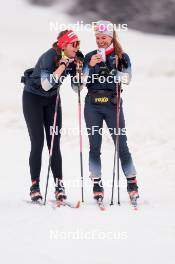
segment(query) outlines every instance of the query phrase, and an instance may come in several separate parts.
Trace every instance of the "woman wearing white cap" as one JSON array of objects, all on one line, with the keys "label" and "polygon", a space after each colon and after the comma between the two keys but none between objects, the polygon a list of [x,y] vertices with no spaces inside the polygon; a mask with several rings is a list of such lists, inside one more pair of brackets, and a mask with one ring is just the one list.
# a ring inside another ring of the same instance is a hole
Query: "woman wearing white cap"
[{"label": "woman wearing white cap", "polygon": [[[94,199],[103,199],[104,194],[104,190],[101,178],[101,150],[102,136],[100,132],[103,125],[103,121],[105,121],[110,131],[114,144],[116,141],[116,133],[114,133],[116,126],[116,78],[122,77],[126,84],[129,84],[131,77],[131,65],[129,57],[123,50],[119,42],[116,37],[117,36],[112,23],[108,21],[98,21],[95,25],[95,33],[98,49],[88,53],[85,57],[83,68],[83,72],[87,77],[87,81],[86,86],[88,90],[88,93],[85,99],[85,108],[84,112],[86,124],[88,131],[90,147],[89,156],[89,164],[90,176],[94,183],[93,187]],[[138,198],[138,188],[136,178],[136,172],[131,155],[128,148],[126,134],[119,135],[119,156],[122,168],[127,180],[127,188],[130,198],[133,195]],[[120,107],[119,126],[123,132],[125,128],[125,123],[122,104],[124,103],[121,98]]]}]

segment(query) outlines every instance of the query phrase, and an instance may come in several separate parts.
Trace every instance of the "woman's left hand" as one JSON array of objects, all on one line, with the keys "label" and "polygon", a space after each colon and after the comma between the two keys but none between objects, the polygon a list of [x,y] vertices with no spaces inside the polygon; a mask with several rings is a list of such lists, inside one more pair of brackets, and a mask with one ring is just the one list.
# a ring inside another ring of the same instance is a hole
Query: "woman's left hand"
[{"label": "woman's left hand", "polygon": [[69,63],[69,60],[66,58],[62,57],[59,62],[59,66],[61,63],[64,63],[66,66],[67,67]]}]

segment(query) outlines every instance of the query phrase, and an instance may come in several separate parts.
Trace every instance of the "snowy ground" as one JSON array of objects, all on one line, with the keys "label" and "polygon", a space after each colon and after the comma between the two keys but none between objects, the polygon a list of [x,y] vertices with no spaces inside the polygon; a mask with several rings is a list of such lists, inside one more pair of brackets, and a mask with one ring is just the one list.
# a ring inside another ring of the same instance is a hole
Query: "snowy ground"
[{"label": "snowy ground", "polygon": [[[6,1],[0,15],[2,21],[0,25],[1,32],[0,67],[1,77],[0,122],[1,135],[0,140],[1,178],[0,205],[1,211],[0,224],[1,230],[0,237],[1,259],[3,263],[32,263],[59,263],[67,264],[71,262],[100,264],[129,263],[174,263],[175,256],[174,251],[175,222],[174,203],[175,196],[174,192],[175,184],[174,178],[175,132],[175,113],[174,104],[175,92],[174,88],[175,74],[175,57],[173,50],[175,43],[175,38],[141,34],[133,30],[121,35],[122,42],[133,60],[133,80],[130,86],[125,88],[123,96],[129,143],[137,169],[141,197],[140,202],[141,206],[139,212],[133,212],[128,205],[128,198],[126,192],[126,185],[124,177],[121,172],[121,208],[116,204],[105,212],[101,212],[94,206],[91,191],[91,183],[88,177],[88,142],[86,137],[83,138],[85,183],[85,202],[78,211],[67,208],[53,210],[50,205],[43,207],[34,207],[27,203],[30,181],[28,163],[28,156],[30,149],[30,144],[22,113],[21,104],[22,86],[19,82],[23,70],[33,66],[40,54],[47,49],[56,38],[57,32],[49,32],[49,21],[56,20],[60,23],[69,23],[73,22],[68,16],[55,10],[28,6],[20,0]],[[79,164],[79,153],[78,136],[71,137],[63,136],[62,141],[63,165],[64,175],[67,192],[70,199],[75,201],[80,198],[80,187],[73,184],[80,179]],[[69,88],[69,84],[65,83],[62,88],[63,124],[65,128],[77,126],[77,95]],[[103,174],[106,190],[105,202],[109,204],[112,177],[113,147],[111,139],[106,136],[103,143]],[[90,33],[81,33],[82,45],[82,51],[87,52],[95,47],[94,36]],[[41,188],[44,193],[48,160],[48,150],[44,148],[41,178],[42,183]],[[49,186],[48,200],[53,199],[54,184],[51,178]],[[86,90],[82,94],[82,101],[86,92]]]}]

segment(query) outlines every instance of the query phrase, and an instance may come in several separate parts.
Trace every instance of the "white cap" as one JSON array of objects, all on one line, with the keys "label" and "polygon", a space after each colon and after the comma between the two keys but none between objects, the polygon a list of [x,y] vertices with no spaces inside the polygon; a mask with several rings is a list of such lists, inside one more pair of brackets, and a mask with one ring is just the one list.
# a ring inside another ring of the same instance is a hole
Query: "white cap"
[{"label": "white cap", "polygon": [[105,21],[101,20],[96,22],[94,27],[95,33],[96,34],[101,33],[109,36],[113,38],[114,26],[110,21]]}]

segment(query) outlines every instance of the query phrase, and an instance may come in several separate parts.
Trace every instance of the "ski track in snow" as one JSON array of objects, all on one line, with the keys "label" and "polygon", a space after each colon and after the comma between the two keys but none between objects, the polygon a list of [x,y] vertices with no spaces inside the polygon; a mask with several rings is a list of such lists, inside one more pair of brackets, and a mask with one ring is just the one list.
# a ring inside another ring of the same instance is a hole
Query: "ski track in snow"
[{"label": "ski track in snow", "polygon": [[[0,17],[5,23],[0,24],[1,32],[0,69],[3,74],[1,78],[0,119],[1,135],[0,139],[1,153],[1,182],[0,203],[1,215],[0,219],[1,235],[1,259],[7,264],[12,262],[28,264],[32,262],[45,264],[52,263],[58,263],[67,264],[71,262],[100,264],[129,263],[149,263],[170,264],[174,263],[174,237],[175,233],[174,214],[175,184],[174,177],[175,165],[174,161],[175,151],[175,128],[174,124],[175,118],[174,101],[175,91],[173,85],[175,78],[174,66],[175,58],[173,50],[175,43],[175,38],[151,35],[130,31],[121,35],[122,42],[133,60],[133,79],[130,86],[124,88],[123,97],[129,144],[138,173],[138,181],[140,189],[140,209],[136,212],[129,207],[124,176],[121,171],[121,206],[119,207],[116,200],[117,194],[115,189],[115,206],[109,207],[111,191],[113,156],[114,149],[110,138],[105,135],[102,150],[103,177],[105,184],[105,202],[107,209],[104,213],[98,209],[92,198],[92,187],[88,175],[88,137],[83,137],[84,159],[85,195],[85,202],[80,209],[60,208],[53,210],[48,201],[54,198],[54,187],[52,175],[50,177],[47,207],[28,204],[30,180],[29,176],[28,159],[30,144],[22,113],[21,97],[22,93],[22,86],[19,82],[24,69],[32,67],[42,52],[49,48],[51,43],[55,40],[57,33],[49,31],[49,21],[53,19],[59,22],[70,23],[74,21],[62,12],[58,13],[52,8],[48,9],[30,6],[21,1],[10,2],[10,8],[8,8],[8,1],[3,2],[4,10]],[[72,187],[71,182],[77,181],[80,186],[79,143],[78,135],[73,137],[62,136],[63,169],[67,194],[71,201],[78,201],[81,196],[80,187]],[[77,96],[70,88],[67,81],[62,87],[61,91],[63,111],[63,125],[68,128],[78,126],[78,119]],[[80,33],[83,53],[94,49],[95,45],[94,36],[90,33]],[[41,177],[41,189],[44,194],[48,161],[48,154],[45,146],[44,150]],[[103,238],[110,232],[118,234],[117,239]],[[75,237],[67,237],[70,232],[85,236],[84,239]],[[162,53],[162,46],[171,53],[171,57]],[[82,93],[82,104],[86,93],[85,89]],[[94,234],[101,234],[101,238],[93,238]],[[121,234],[125,234],[124,239]]]}]

